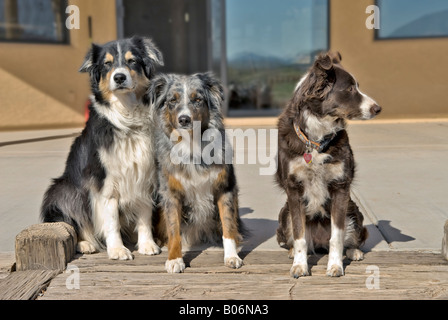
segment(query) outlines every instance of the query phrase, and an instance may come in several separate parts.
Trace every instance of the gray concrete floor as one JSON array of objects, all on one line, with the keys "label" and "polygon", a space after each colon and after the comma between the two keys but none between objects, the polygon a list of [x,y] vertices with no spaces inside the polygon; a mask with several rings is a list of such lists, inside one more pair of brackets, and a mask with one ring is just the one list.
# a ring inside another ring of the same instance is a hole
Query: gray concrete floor
[{"label": "gray concrete floor", "polygon": [[[448,156],[448,122],[443,121],[417,122],[371,122],[351,122],[348,130],[357,165],[357,177],[352,189],[353,196],[361,207],[370,236],[363,248],[364,251],[396,250],[419,250],[440,251],[444,224],[448,217],[448,171],[446,167]],[[38,140],[47,137],[64,136],[81,131],[81,128],[70,129],[9,132],[0,132],[0,252],[14,251],[14,238],[23,228],[38,222],[39,210],[43,195],[51,180],[63,172],[66,158],[73,138],[69,137],[50,140]],[[251,236],[243,245],[242,250],[280,250],[275,237],[278,213],[287,198],[274,183],[274,176],[259,176],[260,164],[249,164],[235,165],[240,191],[240,213],[243,221],[251,231]],[[246,153],[247,149],[239,148],[236,153]]]}]

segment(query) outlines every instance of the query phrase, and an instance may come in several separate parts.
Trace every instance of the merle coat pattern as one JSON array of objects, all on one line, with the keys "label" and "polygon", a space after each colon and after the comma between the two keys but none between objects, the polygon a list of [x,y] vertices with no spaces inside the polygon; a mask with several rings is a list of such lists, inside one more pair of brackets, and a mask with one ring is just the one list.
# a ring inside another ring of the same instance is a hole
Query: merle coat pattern
[{"label": "merle coat pattern", "polygon": [[[222,151],[220,161],[207,161],[201,156],[209,142],[195,140],[195,129],[201,138],[205,132],[212,132],[224,142],[225,136],[221,106],[223,99],[223,89],[221,84],[209,73],[188,76],[171,74],[167,75],[161,74],[153,81],[148,94],[152,99],[157,110],[160,127],[157,137],[157,147],[160,189],[159,188],[161,216],[157,228],[158,238],[168,245],[168,259],[165,266],[167,271],[171,273],[184,272],[185,264],[182,257],[182,242],[192,245],[202,242],[215,243],[223,242],[224,250],[224,264],[232,268],[240,268],[243,263],[237,253],[237,244],[242,239],[243,227],[238,214],[238,187],[232,163],[222,161],[226,152],[232,154],[231,146],[222,143],[215,152]],[[201,154],[195,160],[194,147],[195,143]],[[175,159],[172,152],[177,149]]]}]

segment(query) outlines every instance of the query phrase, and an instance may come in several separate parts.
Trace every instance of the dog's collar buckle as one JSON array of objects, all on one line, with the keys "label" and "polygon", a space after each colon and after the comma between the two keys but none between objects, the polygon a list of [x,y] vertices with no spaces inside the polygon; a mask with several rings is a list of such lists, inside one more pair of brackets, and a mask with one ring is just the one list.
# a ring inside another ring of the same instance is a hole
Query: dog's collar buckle
[{"label": "dog's collar buckle", "polygon": [[327,148],[327,147],[333,139],[336,136],[334,135],[329,139],[324,140],[320,143],[310,140],[307,137],[304,133],[300,128],[299,126],[294,123],[293,124],[294,128],[297,135],[300,140],[305,144],[306,148],[306,153],[311,153],[313,149],[320,153]]}]

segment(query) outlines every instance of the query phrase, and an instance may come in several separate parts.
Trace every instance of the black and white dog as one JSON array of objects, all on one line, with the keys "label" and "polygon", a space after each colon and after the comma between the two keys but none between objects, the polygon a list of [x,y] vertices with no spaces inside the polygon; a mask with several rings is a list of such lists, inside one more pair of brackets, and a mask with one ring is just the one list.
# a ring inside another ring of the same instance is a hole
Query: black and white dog
[{"label": "black and white dog", "polygon": [[297,86],[293,96],[278,122],[278,161],[277,182],[287,194],[287,200],[279,215],[279,227],[277,231],[278,243],[290,249],[290,257],[294,258],[291,275],[297,277],[309,275],[307,259],[307,252],[319,248],[329,249],[329,257],[327,271],[327,276],[340,276],[344,274],[342,261],[343,249],[347,248],[346,255],[353,260],[362,260],[363,254],[359,248],[364,242],[368,234],[363,224],[363,217],[357,206],[350,198],[350,188],[355,172],[354,157],[345,128],[347,119],[371,119],[381,112],[381,107],[371,98],[359,91],[358,81],[340,65],[341,57],[339,53],[321,54]]},{"label": "black and white dog", "polygon": [[41,210],[41,218],[43,222],[65,221],[75,227],[78,237],[77,251],[84,253],[90,253],[107,248],[109,259],[132,260],[132,253],[123,245],[123,238],[132,241],[132,236],[136,231],[138,235],[137,244],[139,253],[151,255],[161,253],[153,238],[152,223],[153,202],[157,187],[157,172],[154,155],[155,150],[153,110],[144,98],[153,76],[157,65],[163,65],[163,56],[150,39],[136,36],[129,39],[110,42],[104,45],[92,45],[79,71],[89,73],[92,92],[90,117],[80,136],[75,139],[67,159],[65,170],[61,177],[55,179],[45,194]]},{"label": "black and white dog", "polygon": [[[230,145],[221,142],[214,151],[207,152],[211,159],[205,155],[210,142],[224,141],[225,133],[221,108],[223,97],[223,86],[209,73],[189,76],[169,74],[157,76],[150,86],[149,93],[157,110],[160,127],[158,132],[157,147],[157,155],[159,166],[160,199],[161,217],[156,229],[159,239],[168,244],[168,259],[165,266],[167,271],[171,273],[184,272],[185,266],[182,256],[182,240],[189,244],[195,244],[199,242],[223,242],[225,266],[238,269],[243,263],[237,253],[237,246],[244,232],[238,211],[238,188],[233,166],[231,162],[223,161],[226,152],[232,154]],[[213,138],[209,137],[206,142],[201,138],[212,133]]]}]

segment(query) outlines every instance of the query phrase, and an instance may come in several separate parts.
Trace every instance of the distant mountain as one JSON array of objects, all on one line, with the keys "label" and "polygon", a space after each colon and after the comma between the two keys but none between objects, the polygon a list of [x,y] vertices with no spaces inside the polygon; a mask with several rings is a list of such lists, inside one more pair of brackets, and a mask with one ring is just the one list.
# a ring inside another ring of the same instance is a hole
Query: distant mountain
[{"label": "distant mountain", "polygon": [[427,36],[444,36],[448,34],[448,10],[442,11],[426,15],[410,22],[405,25],[398,28],[388,35],[390,37],[404,37]]},{"label": "distant mountain", "polygon": [[238,54],[237,54],[230,58],[228,63],[230,67],[242,69],[263,69],[276,68],[281,66],[290,65],[291,62],[281,58],[273,56],[265,56],[250,52],[243,52]]}]

